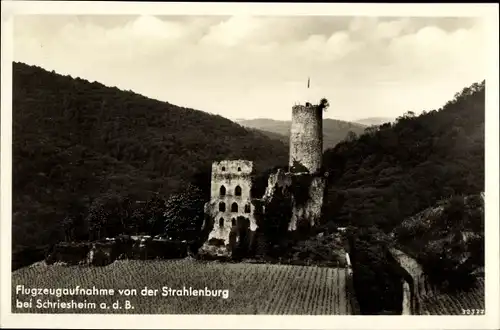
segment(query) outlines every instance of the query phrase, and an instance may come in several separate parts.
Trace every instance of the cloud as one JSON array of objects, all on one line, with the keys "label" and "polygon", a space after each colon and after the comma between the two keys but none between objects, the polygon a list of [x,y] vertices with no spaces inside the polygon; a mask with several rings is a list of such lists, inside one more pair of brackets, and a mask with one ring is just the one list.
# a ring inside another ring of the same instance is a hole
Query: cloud
[{"label": "cloud", "polygon": [[403,68],[412,65],[420,74],[424,74],[427,78],[440,75],[446,72],[452,74],[462,72],[464,68],[470,71],[471,75],[480,75],[484,74],[481,67],[485,46],[483,38],[483,31],[479,25],[472,29],[459,29],[452,32],[447,32],[435,26],[429,26],[421,28],[415,33],[402,36],[391,41],[387,50],[393,61]]},{"label": "cloud", "polygon": [[400,19],[396,19],[388,21],[382,21],[377,24],[375,28],[374,33],[378,38],[384,39],[388,39],[395,38],[407,31],[411,23],[408,18],[402,18]]},{"label": "cloud", "polygon": [[[332,100],[329,115],[345,119],[378,116],[397,116],[411,108],[417,112],[425,108],[442,106],[457,91],[470,83],[484,79],[483,59],[485,50],[484,31],[480,20],[472,18],[350,17],[328,17],[306,16],[286,17],[240,16],[44,16],[17,16],[14,23],[14,60],[42,66],[48,69],[136,91],[145,95],[174,103],[217,113],[231,118],[269,116],[280,119],[288,119],[291,102],[301,96],[304,83],[309,75],[316,92]],[[270,108],[261,106],[265,102]]]},{"label": "cloud", "polygon": [[249,40],[253,36],[258,35],[258,29],[262,27],[258,19],[247,16],[233,16],[227,20],[210,27],[208,33],[201,39],[201,43],[214,43],[218,45],[231,47]]},{"label": "cloud", "polygon": [[161,20],[153,16],[141,16],[121,29],[115,29],[111,31],[118,31],[119,34],[134,38],[141,39],[145,38],[157,41],[168,40],[177,40],[185,36],[187,33],[186,29],[180,24],[176,22],[172,22]]}]

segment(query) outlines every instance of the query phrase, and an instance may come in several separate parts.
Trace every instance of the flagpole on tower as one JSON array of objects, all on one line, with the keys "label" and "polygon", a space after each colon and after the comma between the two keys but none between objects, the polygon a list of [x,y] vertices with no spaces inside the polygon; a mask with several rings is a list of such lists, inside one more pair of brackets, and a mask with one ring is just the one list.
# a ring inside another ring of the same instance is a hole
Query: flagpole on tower
[{"label": "flagpole on tower", "polygon": [[307,87],[305,93],[305,99],[306,105],[311,104],[312,100],[312,98],[310,86],[310,77],[308,77],[307,83]]}]

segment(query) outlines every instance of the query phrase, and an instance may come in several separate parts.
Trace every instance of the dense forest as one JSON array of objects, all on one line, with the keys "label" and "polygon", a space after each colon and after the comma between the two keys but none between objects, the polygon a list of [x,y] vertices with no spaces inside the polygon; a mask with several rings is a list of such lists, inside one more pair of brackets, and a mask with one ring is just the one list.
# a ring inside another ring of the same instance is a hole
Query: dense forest
[{"label": "dense forest", "polygon": [[[345,139],[349,132],[359,134],[363,133],[367,126],[367,125],[332,119],[323,119],[323,148],[324,150],[335,147],[336,144]],[[260,131],[268,136],[268,137],[281,140],[284,144],[288,146],[289,142],[290,127],[291,123],[290,121],[282,121],[260,118],[262,119],[242,120],[237,120],[238,123],[246,127]]]},{"label": "dense forest", "polygon": [[242,158],[254,161],[257,170],[272,168],[276,162],[286,164],[288,151],[281,141],[271,139],[259,132],[247,129],[223,117],[154,100],[131,92],[47,71],[41,68],[20,63],[13,63],[13,252],[19,252],[28,247],[44,246],[62,240],[68,235],[74,235],[75,227],[84,227],[79,233],[85,233],[92,225],[101,236],[101,226],[87,223],[93,219],[103,219],[117,209],[115,220],[120,221],[121,212],[128,212],[129,217],[142,218],[139,213],[122,207],[140,202],[148,222],[159,215],[158,205],[174,193],[182,194],[190,182],[205,189],[210,182],[210,167],[213,160]]},{"label": "dense forest", "polygon": [[411,112],[406,113],[394,122],[368,128],[359,136],[353,133],[346,139],[324,153],[324,169],[329,173],[323,213],[324,228],[348,226],[350,234],[349,247],[353,262],[355,291],[363,314],[380,314],[390,310],[397,313],[402,291],[400,281],[404,278],[411,278],[396,262],[389,251],[395,247],[409,254],[419,262],[433,285],[445,290],[466,290],[474,286],[477,272],[484,264],[484,214],[479,196],[484,190],[484,155],[485,81],[465,88],[440,109],[422,113],[418,116]]},{"label": "dense forest", "polygon": [[456,195],[478,194],[484,190],[484,153],[485,81],[466,87],[439,110],[433,110],[417,116],[409,112],[398,118],[395,123],[387,123],[380,126],[367,128],[359,137],[352,133],[349,138],[324,153],[324,167],[329,173],[324,216],[324,222],[332,221],[342,225],[354,225],[360,227],[374,225],[388,232],[408,217],[436,204],[440,200]]}]

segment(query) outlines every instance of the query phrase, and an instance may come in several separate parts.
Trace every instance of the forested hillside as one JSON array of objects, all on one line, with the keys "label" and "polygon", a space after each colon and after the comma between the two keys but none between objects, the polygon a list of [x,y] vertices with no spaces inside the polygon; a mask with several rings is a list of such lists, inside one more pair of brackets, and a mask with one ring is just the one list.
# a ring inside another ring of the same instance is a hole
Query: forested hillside
[{"label": "forested hillside", "polygon": [[[323,119],[323,149],[333,148],[339,142],[345,139],[349,132],[359,134],[363,133],[366,126],[361,124],[331,119]],[[256,129],[261,131],[268,136],[274,139],[279,139],[288,145],[289,141],[290,128],[291,122],[289,121],[283,121],[260,118],[262,119],[242,120],[236,121],[243,126]]]},{"label": "forested hillside", "polygon": [[282,142],[285,146],[289,147],[289,136],[274,132],[265,130],[242,125],[242,126],[247,128],[248,130],[263,134],[272,139],[278,140]]},{"label": "forested hillside", "polygon": [[[408,253],[423,266],[424,271],[434,284],[443,289],[452,287],[457,290],[467,290],[475,285],[477,269],[481,267],[483,252],[484,217],[481,212],[481,205],[475,197],[466,203],[463,196],[477,196],[484,191],[484,148],[485,84],[484,80],[464,89],[439,110],[435,110],[416,116],[409,112],[399,118],[395,122],[369,128],[360,137],[352,136],[324,153],[324,166],[329,175],[323,215],[326,228],[349,225],[350,239],[349,247],[354,271],[354,285],[363,314],[379,314],[400,305],[398,298],[402,293],[402,287],[396,284],[403,278],[412,278],[394,259],[389,252],[394,246]],[[424,210],[430,210],[448,200],[455,201],[444,209],[437,218],[430,217]]]},{"label": "forested hillside", "polygon": [[439,200],[456,195],[467,195],[478,194],[484,190],[484,151],[485,81],[465,88],[441,109],[432,111],[416,116],[410,112],[399,118],[393,124],[387,123],[377,127],[369,128],[360,136],[351,138],[326,151],[324,155],[324,165],[329,174],[329,179],[324,216],[326,221],[359,226],[370,226],[375,225],[385,230],[390,230],[400,223],[406,218],[436,204]]},{"label": "forested hillside", "polygon": [[21,63],[13,63],[13,250],[53,243],[63,238],[62,223],[65,216],[84,217],[90,206],[102,196],[111,196],[110,199],[126,196],[131,202],[150,200],[157,192],[163,199],[187,186],[188,182],[203,180],[204,184],[208,184],[211,162],[222,158],[231,159],[243,158],[255,161],[258,170],[270,168],[276,163],[287,163],[287,149],[281,141],[273,140],[258,132],[248,130],[222,117],[153,100],[131,92],[105,86],[99,83],[61,75]]}]

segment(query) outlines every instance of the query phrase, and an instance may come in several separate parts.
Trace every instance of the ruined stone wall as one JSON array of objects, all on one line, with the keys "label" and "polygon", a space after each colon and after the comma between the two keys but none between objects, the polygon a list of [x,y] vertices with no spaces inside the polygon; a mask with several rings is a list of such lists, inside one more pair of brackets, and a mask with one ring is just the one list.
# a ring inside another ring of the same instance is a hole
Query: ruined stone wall
[{"label": "ruined stone wall", "polygon": [[291,174],[284,171],[278,168],[278,171],[269,175],[267,188],[264,194],[263,199],[265,202],[269,202],[274,195],[277,189],[285,189],[289,188],[292,184],[292,178]]},{"label": "ruined stone wall", "polygon": [[205,211],[213,220],[213,227],[209,235],[208,240],[213,238],[224,241],[227,245],[231,230],[236,224],[237,216],[242,216],[249,219],[250,223],[250,230],[255,231],[257,227],[256,222],[253,216],[254,207],[251,201],[251,194],[250,194],[252,182],[251,177],[253,169],[253,162],[245,160],[226,160],[212,163],[211,192],[211,200],[205,207]]},{"label": "ruined stone wall", "polygon": [[322,165],[323,136],[322,133],[322,110],[316,106],[311,106],[297,105],[292,108],[292,120],[290,132],[289,166],[293,168],[295,161],[309,170],[310,173],[315,173],[319,171]]},{"label": "ruined stone wall", "polygon": [[[321,214],[323,202],[324,190],[326,186],[326,178],[319,176],[313,176],[309,174],[301,174],[289,173],[278,169],[278,172],[270,175],[268,181],[268,186],[263,198],[267,203],[271,201],[277,189],[287,189],[292,192],[292,215],[291,219],[283,219],[288,222],[288,231],[294,231],[297,229],[297,225],[302,222],[307,222],[311,227],[316,225],[321,218]],[[296,193],[298,191],[307,195],[304,202],[299,202]],[[308,186],[300,186],[299,177],[309,179],[304,181],[308,182]],[[293,187],[299,183],[299,186]]]},{"label": "ruined stone wall", "polygon": [[326,184],[326,178],[317,176],[313,176],[311,180],[309,187],[304,187],[304,189],[308,189],[308,198],[304,204],[295,202],[294,200],[291,220],[289,224],[289,231],[294,231],[297,229],[297,225],[302,222],[307,222],[312,228],[318,223],[321,218],[321,214],[323,202],[324,192]]},{"label": "ruined stone wall", "polygon": [[189,242],[181,241],[175,241],[163,239],[154,239],[150,236],[135,236],[121,235],[113,238],[106,238],[100,241],[82,242],[61,242],[55,245],[45,259],[46,264],[61,263],[69,265],[82,265],[105,266],[119,259],[145,260],[158,258],[162,259],[183,258],[188,256]]}]

